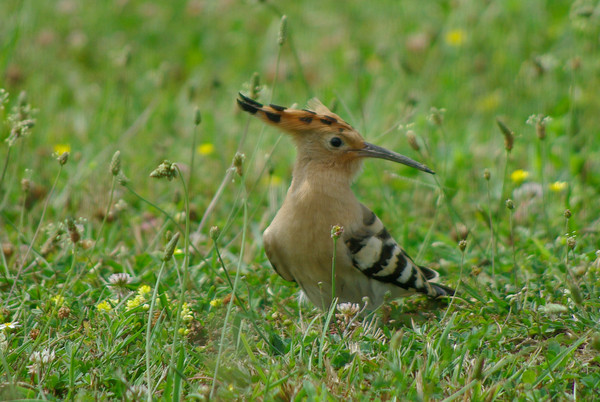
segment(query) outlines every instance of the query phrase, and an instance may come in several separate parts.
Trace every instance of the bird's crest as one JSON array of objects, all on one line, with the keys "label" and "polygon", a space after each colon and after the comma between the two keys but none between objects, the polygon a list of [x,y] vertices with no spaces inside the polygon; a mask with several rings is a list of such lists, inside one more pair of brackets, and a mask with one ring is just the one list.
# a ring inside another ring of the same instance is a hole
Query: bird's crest
[{"label": "bird's crest", "polygon": [[260,103],[239,93],[237,102],[241,109],[251,114],[255,115],[267,123],[278,126],[283,130],[293,133],[312,132],[318,132],[329,133],[334,132],[343,133],[351,131],[355,131],[351,126],[338,116],[332,112],[316,98],[311,99],[308,103],[310,109],[293,109],[271,104],[267,106]]}]

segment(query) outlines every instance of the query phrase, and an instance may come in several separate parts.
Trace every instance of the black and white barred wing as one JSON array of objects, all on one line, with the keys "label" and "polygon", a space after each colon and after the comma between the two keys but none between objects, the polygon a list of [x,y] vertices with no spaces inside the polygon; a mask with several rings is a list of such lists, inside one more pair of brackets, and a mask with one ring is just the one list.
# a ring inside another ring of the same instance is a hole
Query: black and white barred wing
[{"label": "black and white barred wing", "polygon": [[439,275],[436,271],[429,268],[417,266],[401,247],[396,243],[377,216],[367,208],[363,206],[363,227],[345,238],[345,243],[350,252],[354,267],[358,269],[368,277],[386,283],[390,283],[407,290],[413,290],[431,297],[450,296],[454,294],[454,289],[435,283]]}]

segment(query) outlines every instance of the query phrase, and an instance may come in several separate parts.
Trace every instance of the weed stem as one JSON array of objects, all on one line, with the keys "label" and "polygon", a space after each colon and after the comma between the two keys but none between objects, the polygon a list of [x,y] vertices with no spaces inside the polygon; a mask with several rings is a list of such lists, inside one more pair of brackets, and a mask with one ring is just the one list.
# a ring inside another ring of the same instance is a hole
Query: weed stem
[{"label": "weed stem", "polygon": [[16,286],[19,282],[18,280],[26,263],[28,257],[32,249],[36,239],[41,229],[48,206],[51,198],[53,194],[63,169],[63,165],[61,164],[58,172],[52,186],[50,191],[46,199],[38,225],[30,242],[26,252],[22,260],[18,270],[13,281],[10,291],[5,300],[9,300],[14,291]]},{"label": "weed stem", "polygon": [[96,240],[92,249],[92,255],[95,250],[99,241],[101,240],[103,230],[108,218],[112,204],[115,189],[117,180],[115,176],[113,176],[112,181],[108,204],[105,212],[103,218],[101,225],[98,231],[98,236]]},{"label": "weed stem", "polygon": [[[210,395],[210,399],[214,399],[216,388],[219,368],[223,351],[226,330],[233,305],[233,300],[228,303],[220,339],[218,352]],[[238,263],[232,289],[232,299],[236,293],[242,266],[243,256],[245,251],[246,235],[248,224],[248,218],[247,201],[244,199],[243,203],[244,207],[244,216],[242,232],[242,237]]]}]

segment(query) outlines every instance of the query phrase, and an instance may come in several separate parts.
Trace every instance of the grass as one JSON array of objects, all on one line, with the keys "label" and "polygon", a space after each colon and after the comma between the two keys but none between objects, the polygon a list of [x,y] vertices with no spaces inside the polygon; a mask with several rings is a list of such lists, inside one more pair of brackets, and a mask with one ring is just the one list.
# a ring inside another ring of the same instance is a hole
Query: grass
[{"label": "grass", "polygon": [[[600,398],[600,237],[598,109],[600,16],[597,5],[589,1],[417,2],[382,1],[366,7],[364,2],[262,2],[142,1],[97,2],[8,0],[0,3],[0,39],[1,136],[0,185],[0,381],[0,399],[357,399],[590,400]],[[275,275],[263,252],[261,235],[284,199],[295,153],[288,139],[237,111],[234,99],[239,91],[258,93],[260,101],[289,105],[317,96],[372,141],[427,163],[438,172],[435,179],[386,162],[369,161],[354,187],[360,199],[380,216],[396,239],[419,261],[441,271],[444,282],[461,290],[451,303],[415,297],[391,301],[367,318],[345,304],[323,313],[298,301],[298,288]],[[507,151],[497,118],[513,137],[513,148]],[[165,159],[174,162],[161,165],[160,180],[148,177]],[[286,36],[279,32],[285,14]],[[120,163],[110,162],[118,150]]]}]

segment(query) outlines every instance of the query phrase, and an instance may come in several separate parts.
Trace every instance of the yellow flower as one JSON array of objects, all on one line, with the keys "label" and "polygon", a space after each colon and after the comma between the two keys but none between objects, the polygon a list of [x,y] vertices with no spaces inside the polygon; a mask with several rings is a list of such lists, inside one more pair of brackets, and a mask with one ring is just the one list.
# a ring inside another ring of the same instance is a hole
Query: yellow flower
[{"label": "yellow flower", "polygon": [[511,179],[514,183],[519,184],[520,184],[524,181],[529,177],[529,172],[521,169],[519,169],[511,173]]},{"label": "yellow flower", "polygon": [[202,143],[204,144],[200,144],[197,148],[197,152],[201,155],[209,155],[213,153],[215,149],[214,145],[211,143]]},{"label": "yellow flower", "polygon": [[210,301],[210,302],[211,307],[219,307],[223,304],[223,300],[221,299],[214,299]]},{"label": "yellow flower", "polygon": [[549,187],[552,192],[554,192],[558,193],[563,191],[568,187],[568,183],[563,181],[557,181],[555,182],[550,184],[550,187]]},{"label": "yellow flower", "polygon": [[147,285],[143,285],[138,288],[138,294],[143,297],[146,298],[147,296],[151,291],[151,287]]},{"label": "yellow flower", "polygon": [[271,178],[271,183],[273,186],[277,186],[281,184],[282,182],[282,178],[280,176],[276,175],[272,175]]},{"label": "yellow flower", "polygon": [[186,302],[185,301],[182,305],[181,311],[180,313],[183,320],[183,321],[188,322],[192,321],[193,320],[193,316],[191,313],[191,311],[188,303]]},{"label": "yellow flower", "polygon": [[57,296],[54,296],[50,299],[58,306],[62,306],[62,305],[64,302],[64,297],[60,295],[55,295]]},{"label": "yellow flower", "polygon": [[143,296],[139,295],[138,294],[135,298],[131,299],[126,302],[126,310],[128,311],[136,308],[145,303],[145,299]]},{"label": "yellow flower", "polygon": [[97,305],[96,307],[98,311],[102,311],[107,312],[111,310],[112,308],[112,307],[107,301],[103,301],[98,304]]},{"label": "yellow flower", "polygon": [[480,99],[476,106],[479,111],[487,112],[496,110],[499,106],[501,102],[502,98],[500,91],[495,91],[488,94]]},{"label": "yellow flower", "polygon": [[456,47],[460,47],[466,40],[466,31],[463,29],[457,28],[459,29],[454,29],[447,32],[446,31],[445,37],[445,41],[449,46]]},{"label": "yellow flower", "polygon": [[54,152],[58,155],[61,155],[65,153],[66,152],[71,152],[71,146],[68,144],[55,144],[53,148]]},{"label": "yellow flower", "polygon": [[280,186],[283,182],[283,181],[281,177],[277,175],[263,175],[261,179],[261,185],[265,187],[273,186],[274,187]]}]

